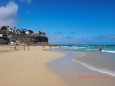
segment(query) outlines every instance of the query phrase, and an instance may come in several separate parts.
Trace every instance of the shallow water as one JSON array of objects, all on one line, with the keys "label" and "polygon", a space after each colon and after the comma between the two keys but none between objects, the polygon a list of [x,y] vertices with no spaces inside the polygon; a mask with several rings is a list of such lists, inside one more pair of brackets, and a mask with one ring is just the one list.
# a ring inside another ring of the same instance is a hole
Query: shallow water
[{"label": "shallow water", "polygon": [[[84,55],[82,54],[84,53],[69,51],[70,50],[65,50],[65,51],[61,48],[62,49],[58,49],[52,50],[56,52],[61,52],[66,53],[66,56],[64,57],[49,63],[48,63],[47,67],[48,65],[48,69],[49,68],[58,74],[62,76],[62,77],[68,84],[68,86],[75,86],[79,85],[88,86],[91,84],[94,86],[98,86],[96,85],[100,86],[105,85],[105,84],[109,86],[110,84],[110,86],[114,86],[113,83],[114,79],[113,81],[114,77],[112,77],[108,75],[107,75],[104,73],[99,72],[91,69],[78,62],[73,61],[73,59],[77,58],[76,59],[82,58],[80,56]],[[98,78],[92,79],[88,79],[82,80],[84,79],[80,80],[79,77],[84,75],[87,76],[95,76]],[[109,79],[107,80],[100,79],[99,76],[103,76],[103,75],[105,76],[109,76]],[[95,83],[94,85],[92,84]],[[104,83],[105,82],[107,83]]]}]

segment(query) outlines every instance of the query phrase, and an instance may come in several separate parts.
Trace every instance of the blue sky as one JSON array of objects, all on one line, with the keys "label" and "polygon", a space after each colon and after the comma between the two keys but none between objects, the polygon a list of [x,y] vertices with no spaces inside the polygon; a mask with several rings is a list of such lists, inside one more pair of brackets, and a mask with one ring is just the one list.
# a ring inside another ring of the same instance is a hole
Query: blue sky
[{"label": "blue sky", "polygon": [[[75,43],[82,44],[88,43],[91,44],[99,44],[97,43],[104,44],[115,44],[115,0],[13,0],[11,1],[18,6],[17,13],[15,16],[16,19],[13,18],[13,20],[17,20],[16,21],[14,25],[17,25],[17,27],[22,28],[20,27],[24,28],[31,29],[36,32],[40,30],[41,31],[45,31],[47,34],[49,38],[49,42],[52,43],[58,44],[59,43],[71,44],[69,43],[77,44]],[[5,6],[10,2],[12,2],[9,0],[0,0],[0,6]]]}]

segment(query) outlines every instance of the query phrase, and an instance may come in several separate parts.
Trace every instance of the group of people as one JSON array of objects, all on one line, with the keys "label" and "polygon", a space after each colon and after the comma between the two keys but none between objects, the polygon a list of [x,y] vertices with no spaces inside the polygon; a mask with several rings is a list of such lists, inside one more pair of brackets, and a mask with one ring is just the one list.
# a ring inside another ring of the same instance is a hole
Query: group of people
[{"label": "group of people", "polygon": [[[26,50],[26,46],[28,51],[30,50],[30,46],[28,45],[23,45],[24,52]],[[15,50],[17,50],[17,44],[15,44],[14,47]]]}]

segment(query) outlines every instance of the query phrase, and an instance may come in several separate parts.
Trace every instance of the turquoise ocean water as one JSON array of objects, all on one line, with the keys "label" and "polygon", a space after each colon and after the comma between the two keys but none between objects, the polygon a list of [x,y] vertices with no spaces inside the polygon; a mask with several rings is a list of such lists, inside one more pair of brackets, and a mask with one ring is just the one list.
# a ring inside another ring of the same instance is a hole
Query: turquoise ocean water
[{"label": "turquoise ocean water", "polygon": [[[79,51],[93,52],[98,52],[100,50],[100,46],[98,45],[62,45],[62,48],[63,46],[65,50]],[[115,45],[103,45],[102,48],[102,52],[113,53],[115,53]]]},{"label": "turquoise ocean water", "polygon": [[[79,63],[83,65],[89,69],[99,72],[107,74],[115,77],[115,45],[103,45],[102,47],[102,51],[100,54],[100,46],[98,45],[63,45],[57,50],[61,51],[65,51],[69,52],[67,51],[74,52],[72,51],[77,52],[88,54],[89,54],[89,57],[91,57],[87,63],[86,63],[82,61],[79,62]],[[77,60],[75,61],[78,62]],[[102,56],[101,54],[102,52]]]}]

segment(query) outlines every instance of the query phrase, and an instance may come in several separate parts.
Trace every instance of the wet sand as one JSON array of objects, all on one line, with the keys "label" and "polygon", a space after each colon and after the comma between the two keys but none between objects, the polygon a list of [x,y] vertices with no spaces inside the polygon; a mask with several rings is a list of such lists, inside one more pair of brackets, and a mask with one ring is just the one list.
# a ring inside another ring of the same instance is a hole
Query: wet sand
[{"label": "wet sand", "polygon": [[30,47],[30,51],[27,50],[27,47],[25,51],[24,51],[22,46],[18,47],[18,50],[14,51],[11,51],[15,48],[9,48],[9,46],[0,46],[0,50],[2,51],[6,51],[7,50],[11,52],[4,52],[0,53],[0,86],[67,86],[63,79],[57,74],[51,70],[45,65],[50,62],[60,58],[64,56],[64,55],[65,54],[56,52],[52,52],[45,50],[48,48],[45,48],[38,46],[35,47],[33,46]]},{"label": "wet sand", "polygon": [[[82,54],[83,56],[83,54],[75,52],[67,51],[66,52],[62,51],[60,52],[66,53],[66,56],[63,58],[61,58],[55,61],[48,63],[48,67],[55,72],[61,76],[62,76],[63,79],[67,82],[68,86],[115,86],[114,81],[115,83],[115,77],[110,76],[106,74],[102,73],[92,70],[89,69],[83,65],[78,62],[73,61],[73,59],[76,60],[74,59],[79,59]],[[85,56],[84,57],[85,59]]]},{"label": "wet sand", "polygon": [[115,74],[115,54],[111,53],[107,53],[93,52],[86,52],[84,56],[81,57],[76,59],[76,61],[78,61],[92,66],[99,69],[108,70],[109,72],[109,70],[114,72]]}]

